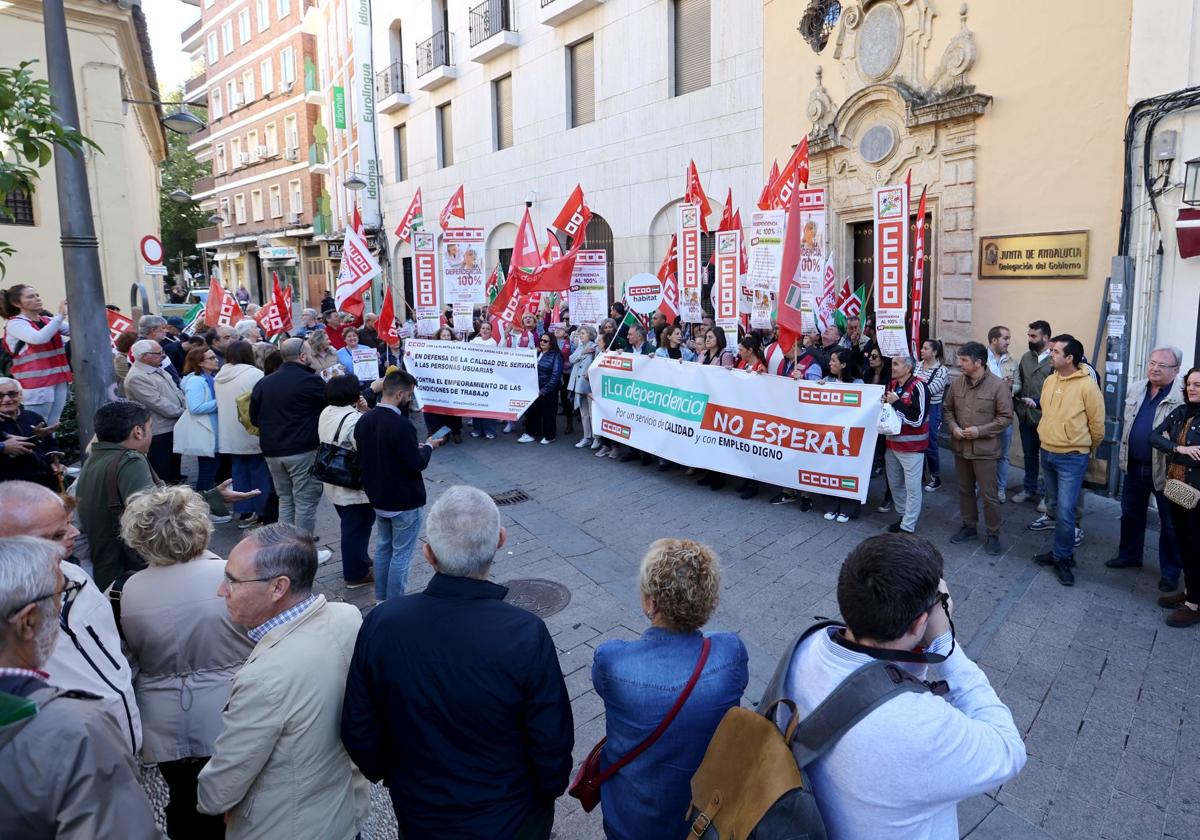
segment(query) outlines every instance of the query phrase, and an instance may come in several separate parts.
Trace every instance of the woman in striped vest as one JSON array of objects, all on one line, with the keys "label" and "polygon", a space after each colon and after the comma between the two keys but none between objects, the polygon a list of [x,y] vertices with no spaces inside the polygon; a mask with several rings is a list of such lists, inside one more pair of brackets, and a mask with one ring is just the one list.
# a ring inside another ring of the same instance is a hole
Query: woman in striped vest
[{"label": "woman in striped vest", "polygon": [[15,285],[4,292],[4,314],[7,319],[4,336],[6,347],[13,359],[11,376],[21,384],[24,392],[24,407],[42,416],[49,427],[55,425],[60,419],[72,379],[63,336],[69,334],[66,300],[60,303],[58,314],[52,317],[44,316],[42,300],[36,289],[27,285]]}]

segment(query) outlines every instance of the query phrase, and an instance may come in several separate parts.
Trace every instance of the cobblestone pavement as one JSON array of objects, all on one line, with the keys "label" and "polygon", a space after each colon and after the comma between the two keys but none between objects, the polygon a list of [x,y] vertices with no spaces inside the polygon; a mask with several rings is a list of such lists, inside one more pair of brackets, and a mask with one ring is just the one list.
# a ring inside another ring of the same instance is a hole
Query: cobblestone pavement
[{"label": "cobblestone pavement", "polygon": [[[1166,628],[1157,604],[1157,530],[1148,535],[1146,565],[1142,570],[1107,570],[1102,563],[1115,552],[1120,518],[1117,502],[1088,493],[1075,588],[1065,588],[1029,558],[1050,545],[1050,534],[1025,530],[1037,514],[1032,505],[1004,505],[1003,556],[989,557],[978,544],[950,545],[947,539],[959,526],[952,465],[944,465],[944,488],[926,495],[918,531],[937,543],[945,557],[959,641],[987,673],[1026,739],[1029,761],[1017,780],[959,806],[961,834],[974,838],[1118,838],[1193,840],[1200,835],[1200,763],[1194,760],[1200,721],[1200,632]],[[894,515],[873,513],[882,489],[877,478],[861,519],[842,525],[822,519],[821,508],[802,514],[795,505],[770,506],[771,487],[746,502],[729,489],[713,493],[676,468],[660,473],[654,467],[594,458],[592,451],[572,449],[576,436],[561,436],[552,446],[516,445],[514,433],[490,442],[472,439],[437,450],[426,476],[431,503],[449,485],[470,483],[492,494],[521,488],[531,500],[501,508],[509,537],[493,568],[494,581],[534,577],[559,582],[572,592],[569,606],[548,619],[574,709],[577,764],[604,733],[603,708],[589,681],[592,651],[607,638],[636,638],[646,626],[636,595],[636,568],[647,545],[660,536],[686,536],[712,544],[723,560],[722,600],[709,629],[739,631],[750,653],[750,682],[743,703],[753,706],[785,647],[815,616],[837,616],[835,585],[840,562],[855,544],[893,521]],[[337,519],[331,505],[321,501],[319,539],[336,554],[318,573],[318,588],[328,596],[368,608],[374,596],[368,587],[347,591],[341,586]],[[558,801],[555,839],[602,838],[600,811],[586,814],[566,795]],[[386,792],[377,787],[368,838],[396,836]],[[230,525],[218,527],[212,549],[224,557],[241,534]],[[417,555],[409,591],[423,589],[431,572]]]}]

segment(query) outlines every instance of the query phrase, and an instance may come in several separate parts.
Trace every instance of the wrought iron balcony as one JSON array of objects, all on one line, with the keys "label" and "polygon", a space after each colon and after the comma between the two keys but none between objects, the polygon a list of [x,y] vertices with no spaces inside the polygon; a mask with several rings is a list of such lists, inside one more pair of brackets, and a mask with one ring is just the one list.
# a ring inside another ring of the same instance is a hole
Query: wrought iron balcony
[{"label": "wrought iron balcony", "polygon": [[398,61],[388,66],[376,74],[376,97],[377,101],[393,95],[407,93],[404,67],[402,63]]},{"label": "wrought iron balcony", "polygon": [[417,76],[421,77],[440,67],[452,67],[450,44],[450,34],[444,31],[434,32],[432,37],[418,44],[416,48],[416,60]]},{"label": "wrought iron balcony", "polygon": [[511,10],[509,0],[486,0],[469,11],[469,22],[470,46],[475,47],[491,37],[505,31],[513,31]]}]

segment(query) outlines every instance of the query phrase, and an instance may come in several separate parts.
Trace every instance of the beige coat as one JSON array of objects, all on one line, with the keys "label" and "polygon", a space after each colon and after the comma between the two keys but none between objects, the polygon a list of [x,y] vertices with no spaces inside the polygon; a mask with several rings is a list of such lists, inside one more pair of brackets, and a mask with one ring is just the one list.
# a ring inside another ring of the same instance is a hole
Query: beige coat
[{"label": "beige coat", "polygon": [[298,617],[271,630],[260,640],[236,678],[213,756],[199,776],[198,810],[211,815],[230,812],[226,840],[283,839],[351,840],[365,821],[370,807],[368,785],[343,748],[340,738],[340,720],[347,673],[361,620],[357,607],[342,603],[328,603],[322,595]]},{"label": "beige coat", "polygon": [[153,418],[153,434],[158,435],[173,431],[176,422],[186,409],[186,400],[183,393],[164,369],[147,365],[141,362],[135,362],[130,368],[124,383],[124,390],[127,398],[142,405],[150,411]]},{"label": "beige coat", "polygon": [[151,763],[211,755],[222,726],[221,715],[229,697],[234,678],[254,646],[243,628],[231,622],[223,599],[216,594],[223,577],[224,560],[208,551],[191,561],[163,567],[151,567],[132,575],[122,591],[121,623],[129,649],[129,658],[136,668],[135,689],[142,719],[144,761]]},{"label": "beige coat", "polygon": [[[1128,472],[1128,444],[1134,421],[1147,395],[1149,387],[1149,379],[1141,378],[1130,385],[1125,401],[1123,431],[1119,451],[1119,466],[1122,472]],[[1179,374],[1170,386],[1168,393],[1155,408],[1152,424],[1152,428],[1157,428],[1173,410],[1184,402],[1183,375]],[[1159,450],[1152,450],[1152,480],[1155,490],[1161,492],[1164,488],[1167,476],[1168,459]]]},{"label": "beige coat", "polygon": [[261,454],[260,440],[257,436],[251,435],[239,421],[236,400],[242,394],[252,390],[254,385],[265,376],[259,368],[244,364],[225,364],[214,376],[214,387],[217,403],[218,447],[220,453],[246,455]]},{"label": "beige coat", "polygon": [[[342,419],[346,419],[336,443],[352,450],[356,449],[353,429],[362,415],[354,406],[327,406],[320,414],[318,426],[319,439],[321,443],[335,443],[334,436]],[[324,483],[324,493],[333,505],[344,506],[359,504],[369,504],[369,499],[364,491],[345,488],[335,485]]]}]

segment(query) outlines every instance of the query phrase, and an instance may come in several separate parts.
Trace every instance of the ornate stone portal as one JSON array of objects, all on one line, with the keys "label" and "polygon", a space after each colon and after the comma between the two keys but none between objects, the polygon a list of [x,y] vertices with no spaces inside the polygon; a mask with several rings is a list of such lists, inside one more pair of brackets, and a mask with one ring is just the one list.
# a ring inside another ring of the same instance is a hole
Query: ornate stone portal
[{"label": "ornate stone portal", "polygon": [[934,219],[929,249],[936,257],[937,276],[931,278],[929,319],[935,335],[953,346],[970,339],[975,227],[975,121],[984,113],[992,97],[977,93],[966,77],[977,59],[975,43],[967,24],[967,5],[959,8],[960,30],[948,44],[932,74],[926,71],[933,14],[928,0],[865,0],[844,6],[838,25],[833,59],[846,84],[847,100],[837,107],[822,83],[822,70],[818,68],[806,111],[812,126],[809,138],[812,186],[827,186],[831,211],[830,230],[844,233],[831,235],[844,275],[853,253],[849,224],[872,219],[873,189],[900,182],[911,169],[914,192],[928,184],[928,208]]}]

